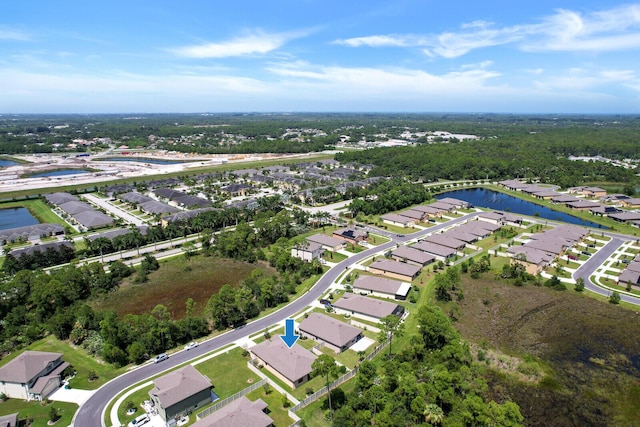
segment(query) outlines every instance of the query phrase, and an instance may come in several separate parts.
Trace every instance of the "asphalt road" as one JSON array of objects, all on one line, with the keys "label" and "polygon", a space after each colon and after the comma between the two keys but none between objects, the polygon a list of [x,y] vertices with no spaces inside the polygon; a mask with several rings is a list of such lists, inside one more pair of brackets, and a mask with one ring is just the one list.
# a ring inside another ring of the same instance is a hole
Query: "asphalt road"
[{"label": "asphalt road", "polygon": [[[171,355],[169,359],[158,364],[150,363],[128,372],[116,378],[104,385],[78,409],[72,425],[80,427],[102,427],[105,408],[110,401],[124,390],[135,384],[165,371],[214,351],[247,336],[261,331],[270,326],[294,315],[307,307],[320,297],[345,269],[371,255],[391,248],[400,243],[429,234],[463,221],[477,214],[472,213],[457,219],[422,230],[406,236],[394,236],[392,241],[383,244],[356,254],[341,262],[324,274],[308,292],[281,309],[265,317],[252,322],[243,327],[228,332],[204,342],[194,349],[187,351],[181,351]],[[380,229],[374,231],[380,234]]]},{"label": "asphalt road", "polygon": [[[624,243],[625,239],[617,235],[606,233],[608,235],[613,238],[608,243],[586,261],[574,274],[574,278],[583,278],[585,283],[585,289],[603,296],[610,297],[611,291],[600,287],[593,283],[590,278],[594,271],[601,265]],[[640,305],[640,298],[621,293],[621,300],[627,302],[638,305]]]}]

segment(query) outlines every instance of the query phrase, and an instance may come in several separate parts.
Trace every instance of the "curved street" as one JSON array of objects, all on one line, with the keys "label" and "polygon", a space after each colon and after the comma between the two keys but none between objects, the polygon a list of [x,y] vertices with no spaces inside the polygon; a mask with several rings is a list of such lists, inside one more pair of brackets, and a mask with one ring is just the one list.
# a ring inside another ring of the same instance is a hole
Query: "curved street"
[{"label": "curved street", "polygon": [[[366,226],[367,231],[386,235],[391,241],[351,256],[326,272],[308,292],[276,312],[201,343],[198,347],[189,351],[180,351],[171,355],[168,361],[157,364],[147,363],[112,380],[100,388],[83,404],[75,415],[73,425],[85,427],[102,427],[107,405],[119,394],[131,386],[142,381],[224,347],[250,335],[257,333],[274,324],[293,316],[319,299],[340,274],[354,264],[377,253],[385,251],[395,246],[451,226],[464,221],[477,214],[471,213],[456,219],[407,235],[398,235]],[[590,282],[589,276],[622,244],[622,238],[614,236],[612,240],[580,267],[573,276],[585,278],[585,287],[590,291],[606,296],[610,293]],[[640,305],[640,298],[622,295],[622,299]]]}]

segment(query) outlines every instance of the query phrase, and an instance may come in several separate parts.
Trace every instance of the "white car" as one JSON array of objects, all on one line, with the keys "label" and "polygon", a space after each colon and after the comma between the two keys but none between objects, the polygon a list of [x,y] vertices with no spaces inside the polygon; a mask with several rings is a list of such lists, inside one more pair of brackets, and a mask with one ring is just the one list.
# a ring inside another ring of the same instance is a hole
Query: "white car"
[{"label": "white car", "polygon": [[149,415],[145,414],[137,417],[130,422],[129,422],[128,426],[131,427],[136,427],[141,426],[145,424],[150,421]]},{"label": "white car", "polygon": [[198,342],[194,341],[189,343],[184,347],[184,350],[189,350],[193,348],[198,347]]}]

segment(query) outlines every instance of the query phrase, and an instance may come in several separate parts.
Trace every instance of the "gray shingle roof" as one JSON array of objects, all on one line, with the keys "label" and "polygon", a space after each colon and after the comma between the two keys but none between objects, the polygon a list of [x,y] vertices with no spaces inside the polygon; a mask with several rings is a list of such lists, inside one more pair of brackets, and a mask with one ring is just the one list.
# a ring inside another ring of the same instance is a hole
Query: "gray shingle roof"
[{"label": "gray shingle roof", "polygon": [[409,264],[388,260],[378,260],[369,265],[369,269],[375,269],[380,270],[386,272],[404,275],[412,277],[416,275],[420,272],[421,268],[420,266]]},{"label": "gray shingle roof", "polygon": [[267,427],[272,425],[273,421],[268,415],[263,412],[267,407],[266,403],[260,399],[252,402],[244,396],[228,404],[212,414],[193,424],[192,427]]},{"label": "gray shingle roof", "polygon": [[301,322],[298,329],[302,332],[317,337],[322,340],[337,347],[341,348],[363,332],[361,329],[320,313],[310,313],[308,317]]},{"label": "gray shingle roof", "polygon": [[312,370],[311,366],[316,357],[313,353],[296,344],[289,349],[279,337],[267,340],[251,348],[250,351],[285,377],[291,381],[294,382],[310,374]]},{"label": "gray shingle roof", "polygon": [[148,393],[158,398],[164,409],[168,408],[185,399],[211,387],[211,382],[191,365],[186,365],[185,367],[167,374],[154,380],[154,388]]},{"label": "gray shingle roof", "polygon": [[351,293],[345,293],[342,298],[332,303],[334,307],[345,310],[359,313],[380,319],[397,311],[401,311],[402,307],[397,304],[381,300],[358,295]]},{"label": "gray shingle roof", "polygon": [[29,383],[41,372],[46,368],[48,364],[57,360],[62,357],[62,353],[44,352],[27,350],[14,359],[9,362],[0,369],[0,381],[23,383]]}]

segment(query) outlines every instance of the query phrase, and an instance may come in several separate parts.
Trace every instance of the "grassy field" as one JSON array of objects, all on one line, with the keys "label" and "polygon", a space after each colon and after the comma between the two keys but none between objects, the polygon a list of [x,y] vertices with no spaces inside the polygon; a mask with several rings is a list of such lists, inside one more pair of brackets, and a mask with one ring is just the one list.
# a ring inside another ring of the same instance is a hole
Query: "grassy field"
[{"label": "grassy field", "polygon": [[522,383],[509,372],[486,370],[490,384],[489,396],[497,400],[509,398],[518,403],[526,420],[525,425],[565,426],[586,425],[633,426],[640,417],[640,408],[637,404],[640,393],[640,360],[637,356],[640,352],[640,325],[637,312],[603,302],[572,291],[557,291],[531,285],[517,287],[493,280],[493,272],[476,281],[463,274],[464,300],[444,306],[445,312],[449,312],[451,304],[459,304],[459,319],[456,325],[464,337],[472,343],[526,360],[538,360],[548,374],[538,385]]},{"label": "grassy field", "polygon": [[49,411],[52,406],[58,410],[58,414],[61,418],[53,425],[60,426],[70,426],[73,417],[79,406],[75,404],[62,402],[53,402],[47,405],[43,405],[42,402],[28,402],[16,399],[10,399],[0,404],[0,415],[6,415],[18,412],[19,416],[19,426],[25,425],[23,420],[29,418],[33,419],[32,427],[48,427]]},{"label": "grassy field", "polygon": [[224,284],[237,285],[255,269],[260,269],[269,274],[274,274],[275,270],[263,264],[253,264],[214,257],[200,256],[192,257],[189,262],[183,257],[176,257],[160,262],[160,269],[150,274],[148,282],[142,284],[124,283],[117,292],[107,295],[104,299],[92,301],[94,308],[101,310],[114,310],[120,315],[149,313],[158,303],[166,306],[174,319],[184,317],[186,310],[185,301],[190,297],[196,301],[195,314],[201,315],[210,296],[218,291]]}]

